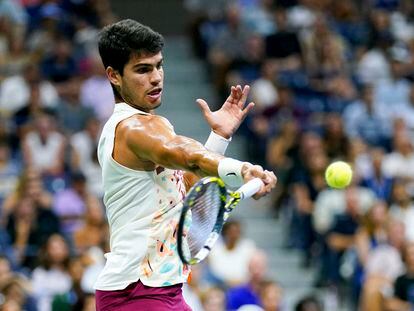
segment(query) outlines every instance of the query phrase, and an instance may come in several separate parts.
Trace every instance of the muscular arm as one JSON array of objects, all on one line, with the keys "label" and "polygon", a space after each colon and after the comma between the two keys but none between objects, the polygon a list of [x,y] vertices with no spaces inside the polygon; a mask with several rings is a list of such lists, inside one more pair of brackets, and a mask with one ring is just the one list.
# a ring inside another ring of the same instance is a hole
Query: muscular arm
[{"label": "muscular arm", "polygon": [[153,115],[151,116],[137,116],[126,121],[119,130],[121,135],[125,137],[125,141],[129,149],[140,159],[154,163],[170,169],[180,169],[191,172],[199,176],[217,176],[217,170],[219,161],[224,158],[223,156],[207,151],[203,145],[196,141],[190,138],[175,134],[171,125],[162,117]]}]

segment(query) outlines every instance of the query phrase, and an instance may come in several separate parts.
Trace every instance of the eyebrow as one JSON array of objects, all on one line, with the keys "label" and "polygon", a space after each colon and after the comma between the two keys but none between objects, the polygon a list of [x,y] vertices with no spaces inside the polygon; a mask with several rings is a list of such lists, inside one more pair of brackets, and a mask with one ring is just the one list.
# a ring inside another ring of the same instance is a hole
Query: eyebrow
[{"label": "eyebrow", "polygon": [[[132,67],[135,68],[146,67],[150,67],[154,66],[153,64],[149,63],[139,63],[137,64],[136,64]],[[163,58],[154,65],[156,66],[160,64],[162,64],[164,59]]]}]

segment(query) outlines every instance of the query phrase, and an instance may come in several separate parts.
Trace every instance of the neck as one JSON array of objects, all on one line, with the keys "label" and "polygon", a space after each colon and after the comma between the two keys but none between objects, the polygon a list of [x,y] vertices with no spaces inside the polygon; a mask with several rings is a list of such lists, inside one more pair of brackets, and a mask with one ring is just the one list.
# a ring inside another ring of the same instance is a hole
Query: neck
[{"label": "neck", "polygon": [[226,248],[229,250],[233,250],[236,246],[237,243],[235,242],[229,242],[231,243],[226,243]]},{"label": "neck", "polygon": [[253,278],[249,281],[249,285],[254,292],[259,292],[260,286],[261,281]]},{"label": "neck", "polygon": [[143,112],[150,113],[152,114],[153,110],[148,110],[144,108],[131,104],[125,101],[121,100],[122,101],[117,101],[116,104],[125,104],[135,109],[139,110]]}]

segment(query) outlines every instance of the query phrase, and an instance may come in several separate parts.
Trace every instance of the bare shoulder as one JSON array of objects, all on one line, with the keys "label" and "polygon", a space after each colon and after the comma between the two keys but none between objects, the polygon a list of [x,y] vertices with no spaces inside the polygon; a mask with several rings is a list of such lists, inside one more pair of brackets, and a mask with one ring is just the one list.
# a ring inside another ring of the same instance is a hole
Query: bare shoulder
[{"label": "bare shoulder", "polygon": [[123,136],[127,137],[131,135],[135,136],[140,134],[147,135],[153,133],[162,132],[166,130],[172,130],[172,126],[170,122],[164,117],[157,115],[148,115],[136,114],[120,122],[117,128],[117,132]]},{"label": "bare shoulder", "polygon": [[175,133],[171,124],[166,118],[156,115],[146,115],[138,114],[124,120],[118,125],[117,134],[120,140],[124,141],[125,146],[127,146],[137,154],[143,155],[149,152],[153,152],[160,147],[175,137]]}]

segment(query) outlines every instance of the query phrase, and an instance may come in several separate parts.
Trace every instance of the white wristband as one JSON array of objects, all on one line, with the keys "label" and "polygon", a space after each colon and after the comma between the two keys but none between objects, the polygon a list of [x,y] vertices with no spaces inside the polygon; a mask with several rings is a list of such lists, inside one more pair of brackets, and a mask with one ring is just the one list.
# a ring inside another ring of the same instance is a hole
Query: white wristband
[{"label": "white wristband", "polygon": [[239,187],[243,184],[242,169],[244,162],[230,158],[225,158],[221,160],[220,161],[218,167],[218,174],[219,176],[227,186],[234,188]]},{"label": "white wristband", "polygon": [[232,138],[228,139],[227,139],[217,134],[213,131],[211,131],[210,135],[207,140],[204,146],[208,150],[219,154],[224,155],[227,148]]}]

